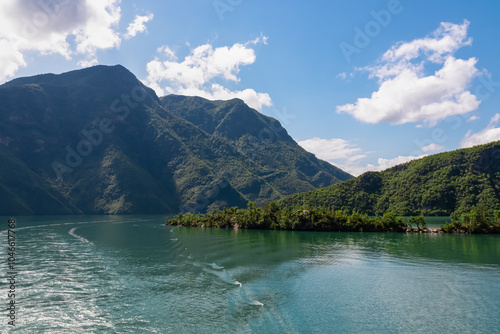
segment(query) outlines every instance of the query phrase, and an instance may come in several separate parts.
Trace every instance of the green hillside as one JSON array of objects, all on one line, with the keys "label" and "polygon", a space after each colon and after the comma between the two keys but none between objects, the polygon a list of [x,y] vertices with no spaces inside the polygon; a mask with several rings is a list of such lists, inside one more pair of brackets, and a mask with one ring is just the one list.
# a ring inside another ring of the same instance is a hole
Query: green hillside
[{"label": "green hillside", "polygon": [[289,196],[279,201],[282,207],[295,207],[303,204],[304,199],[308,206],[315,207],[324,207],[330,209],[342,209],[355,210],[372,215],[378,215],[389,211],[393,211],[400,215],[446,215],[469,212],[473,206],[483,206],[491,210],[500,208],[500,142],[494,142],[489,144],[438,154],[396,166],[381,172],[368,172],[354,179],[338,184],[317,190]]},{"label": "green hillside", "polygon": [[350,179],[350,175],[306,152],[290,137],[277,121],[250,108],[240,100],[212,101],[194,97],[168,96],[161,99],[125,68],[118,66],[98,66],[57,75],[48,74],[16,79],[0,86],[0,200],[0,215],[43,214],[163,214],[191,211],[201,212],[227,206],[246,206],[247,201],[256,201],[260,204],[298,192],[308,191]]}]

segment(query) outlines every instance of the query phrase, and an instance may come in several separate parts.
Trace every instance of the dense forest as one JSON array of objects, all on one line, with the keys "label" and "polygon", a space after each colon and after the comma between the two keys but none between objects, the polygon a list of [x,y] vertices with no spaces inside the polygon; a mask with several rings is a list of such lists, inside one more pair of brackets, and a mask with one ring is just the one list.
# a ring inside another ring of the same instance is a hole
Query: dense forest
[{"label": "dense forest", "polygon": [[257,207],[254,202],[249,202],[247,209],[229,208],[205,214],[182,213],[167,221],[167,225],[227,228],[260,229],[315,231],[365,231],[369,232],[402,231],[406,230],[407,226],[402,219],[391,212],[385,213],[383,217],[371,218],[367,215],[355,212],[351,214],[340,210],[333,211],[320,208],[297,209],[291,210],[280,208],[277,202],[271,202],[261,207]]},{"label": "dense forest", "polygon": [[469,213],[463,213],[460,217],[456,214],[451,215],[451,221],[441,228],[445,232],[478,233],[500,233],[500,210],[495,210],[493,213],[495,218],[490,218],[488,215],[488,210],[481,206],[477,207],[473,207]]},{"label": "dense forest", "polygon": [[483,206],[490,209],[489,215],[493,215],[491,210],[500,209],[500,140],[489,144],[437,154],[396,166],[381,172],[367,172],[356,178],[345,182],[309,192],[296,194],[286,197],[279,202],[280,207],[291,209],[305,201],[310,207],[317,207],[333,210],[354,210],[371,215],[381,215],[385,212],[392,211],[400,215],[448,216],[453,213],[460,214],[469,212],[474,206]]},{"label": "dense forest", "polygon": [[[202,227],[256,229],[316,231],[363,232],[407,232],[417,230],[426,229],[426,221],[422,215],[409,217],[406,222],[391,211],[385,213],[381,216],[373,217],[355,211],[350,213],[345,210],[330,210],[322,208],[295,208],[291,210],[279,206],[277,202],[270,202],[262,207],[257,207],[254,202],[249,202],[246,209],[241,209],[234,207],[203,214],[187,213],[181,213],[172,218],[166,220],[166,224],[191,227]],[[451,217],[451,221],[441,228],[441,232],[478,233],[500,233],[500,210],[495,210],[493,219],[488,217],[485,209],[473,207],[469,213],[460,216],[456,215]]]}]

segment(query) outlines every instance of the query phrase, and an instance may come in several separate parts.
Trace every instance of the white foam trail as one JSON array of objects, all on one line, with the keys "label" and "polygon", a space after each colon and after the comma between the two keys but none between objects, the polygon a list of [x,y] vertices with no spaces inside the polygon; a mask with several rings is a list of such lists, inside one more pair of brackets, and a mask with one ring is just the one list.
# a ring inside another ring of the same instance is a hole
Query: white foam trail
[{"label": "white foam trail", "polygon": [[[79,222],[61,223],[46,224],[42,225],[28,226],[20,227],[16,227],[16,230],[25,230],[42,228],[47,227],[61,226],[72,225],[92,224],[102,223],[107,221],[103,220],[101,221],[97,221],[87,222],[83,221]],[[2,230],[0,233],[2,232],[6,232],[8,230]]]},{"label": "white foam trail", "polygon": [[242,284],[237,281],[240,285],[241,289],[239,289],[239,295],[243,302],[249,305],[260,306],[264,306],[264,304],[259,301],[250,299],[247,296],[245,290],[242,286]]},{"label": "white foam trail", "polygon": [[[242,287],[242,283],[241,283],[234,278],[222,267],[217,266],[217,267],[221,269],[214,269],[216,268],[210,269],[205,263],[204,266],[203,271],[213,275],[217,277],[222,281],[228,284],[235,285],[241,287]],[[214,265],[210,265],[210,267],[216,266],[214,262]]]},{"label": "white foam trail", "polygon": [[[64,225],[61,223],[55,223],[57,224],[53,224],[39,225],[33,226],[19,227],[15,229],[17,230],[22,230],[33,229],[46,227],[59,226]],[[81,223],[74,223],[70,225],[74,225],[79,224]]]},{"label": "white foam trail", "polygon": [[75,235],[75,231],[80,227],[76,227],[71,229],[70,229],[68,233],[72,236],[78,239],[83,242],[88,243],[92,245],[94,244],[85,238],[76,234]]},{"label": "white foam trail", "polygon": [[210,265],[212,269],[219,270],[225,269],[224,268],[223,266],[219,266],[215,263],[211,263]]}]

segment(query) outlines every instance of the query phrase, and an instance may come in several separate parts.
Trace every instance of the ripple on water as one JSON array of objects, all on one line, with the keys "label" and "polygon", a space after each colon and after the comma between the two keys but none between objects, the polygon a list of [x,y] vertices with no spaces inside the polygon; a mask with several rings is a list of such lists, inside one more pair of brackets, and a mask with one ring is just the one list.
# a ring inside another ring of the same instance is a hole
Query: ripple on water
[{"label": "ripple on water", "polygon": [[37,332],[49,331],[53,333],[65,332],[82,333],[90,328],[108,330],[113,330],[114,327],[98,304],[98,299],[103,288],[108,288],[107,284],[102,284],[106,279],[101,260],[96,255],[90,242],[74,233],[76,228],[66,232],[73,238],[69,239],[62,234],[50,231],[54,226],[48,227],[39,227],[23,234],[23,241],[19,251],[23,254],[22,261],[19,265],[22,278],[19,288],[19,299],[23,305],[19,319],[18,331],[22,332],[35,326]]},{"label": "ripple on water", "polygon": [[[457,332],[493,332],[497,328],[500,294],[491,286],[497,286],[500,281],[498,260],[490,253],[496,251],[494,241],[485,239],[469,245],[474,239],[423,238],[381,234],[277,233],[270,231],[234,231],[164,227],[155,222],[149,225],[136,219],[126,219],[120,224],[114,219],[102,225],[82,222],[43,222],[44,226],[20,229],[20,295],[22,303],[18,333],[157,332],[162,333],[203,332],[278,333],[327,332],[333,328],[341,332],[388,332],[445,331],[450,328]],[[471,255],[491,254],[486,262],[470,263]]]}]

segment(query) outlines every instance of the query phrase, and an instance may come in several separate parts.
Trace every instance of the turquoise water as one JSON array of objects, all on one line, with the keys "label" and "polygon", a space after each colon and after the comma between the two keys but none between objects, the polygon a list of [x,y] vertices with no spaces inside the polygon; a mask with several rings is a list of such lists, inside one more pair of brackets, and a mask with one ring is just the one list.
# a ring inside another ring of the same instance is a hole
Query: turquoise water
[{"label": "turquoise water", "polygon": [[[19,217],[17,221],[17,309],[15,330],[7,325],[6,315],[1,319],[0,332],[29,333],[493,333],[500,331],[500,236],[425,234],[325,233],[308,232],[225,230],[164,226],[164,217],[150,216],[84,217]],[[6,306],[8,286],[3,278],[0,293]],[[7,218],[0,234],[0,242],[6,243]],[[3,260],[1,267],[2,276],[8,271]]]}]

